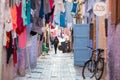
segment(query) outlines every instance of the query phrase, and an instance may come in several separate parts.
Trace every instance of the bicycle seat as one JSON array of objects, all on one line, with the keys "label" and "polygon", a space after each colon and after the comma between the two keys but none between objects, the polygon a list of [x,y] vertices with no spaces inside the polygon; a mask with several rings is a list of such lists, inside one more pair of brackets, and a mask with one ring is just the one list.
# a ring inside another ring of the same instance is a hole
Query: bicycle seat
[{"label": "bicycle seat", "polygon": [[97,49],[100,53],[105,51],[104,50],[104,49]]}]

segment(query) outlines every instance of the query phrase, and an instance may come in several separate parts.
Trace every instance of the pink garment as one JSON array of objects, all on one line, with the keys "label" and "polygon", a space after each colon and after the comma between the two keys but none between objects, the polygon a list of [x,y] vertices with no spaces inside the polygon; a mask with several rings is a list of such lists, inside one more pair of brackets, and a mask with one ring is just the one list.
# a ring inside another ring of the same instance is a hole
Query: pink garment
[{"label": "pink garment", "polygon": [[19,47],[20,49],[24,49],[26,45],[26,27],[25,27],[23,32],[19,35]]},{"label": "pink garment", "polygon": [[52,9],[53,5],[53,0],[49,0],[50,5],[50,9]]}]

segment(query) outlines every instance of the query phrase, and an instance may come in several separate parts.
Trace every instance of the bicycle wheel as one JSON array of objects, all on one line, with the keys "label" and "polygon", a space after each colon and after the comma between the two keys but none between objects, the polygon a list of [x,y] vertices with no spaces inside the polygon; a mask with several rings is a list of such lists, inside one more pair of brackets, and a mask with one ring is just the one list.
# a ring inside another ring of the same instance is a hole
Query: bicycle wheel
[{"label": "bicycle wheel", "polygon": [[95,61],[89,60],[85,63],[85,64],[83,68],[82,73],[83,79],[89,79],[93,78],[93,77],[95,74]]},{"label": "bicycle wheel", "polygon": [[104,70],[104,59],[103,58],[99,58],[96,64],[96,68],[95,75],[96,80],[100,80],[103,74]]}]

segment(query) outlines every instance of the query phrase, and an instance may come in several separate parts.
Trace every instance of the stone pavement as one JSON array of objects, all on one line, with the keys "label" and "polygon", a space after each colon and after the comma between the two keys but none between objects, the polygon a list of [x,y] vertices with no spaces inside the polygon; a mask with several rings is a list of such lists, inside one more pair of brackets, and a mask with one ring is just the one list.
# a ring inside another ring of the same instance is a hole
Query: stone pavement
[{"label": "stone pavement", "polygon": [[[17,77],[13,80],[83,80],[82,75],[82,67],[80,67],[74,66],[73,60],[74,62],[73,55],[72,53],[63,53],[59,51],[58,54],[54,54],[54,52],[52,51],[49,52],[50,55],[47,55],[45,59],[38,58],[37,65],[35,69],[32,69],[31,77],[28,73],[27,73],[25,77]],[[87,79],[85,80],[89,80],[91,79]],[[92,79],[90,80],[94,80],[96,79]]]}]

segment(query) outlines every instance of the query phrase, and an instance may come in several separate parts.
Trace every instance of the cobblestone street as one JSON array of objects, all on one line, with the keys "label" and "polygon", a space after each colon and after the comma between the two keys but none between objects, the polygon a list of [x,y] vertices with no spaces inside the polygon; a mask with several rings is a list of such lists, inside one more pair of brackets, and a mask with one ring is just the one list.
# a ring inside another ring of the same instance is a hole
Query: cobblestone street
[{"label": "cobblestone street", "polygon": [[[74,66],[73,60],[74,62],[73,55],[72,53],[64,53],[64,54],[59,51],[58,54],[52,54],[55,52],[51,51],[48,53],[51,55],[48,55],[44,58],[46,59],[41,59],[41,57],[38,59],[36,68],[31,70],[31,73],[32,71],[31,76],[27,73],[25,77],[17,77],[13,80],[83,80],[82,75],[82,67],[80,67]],[[93,78],[90,80],[94,80]]]}]

